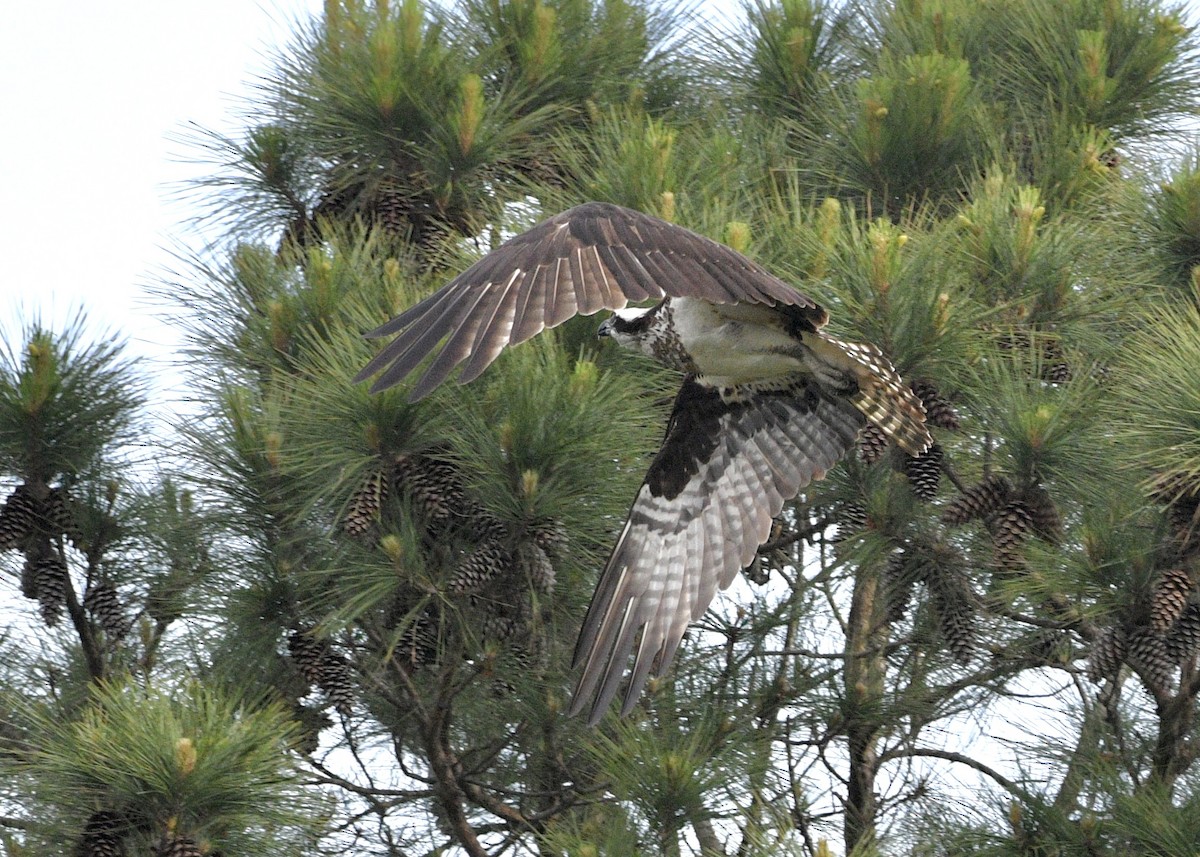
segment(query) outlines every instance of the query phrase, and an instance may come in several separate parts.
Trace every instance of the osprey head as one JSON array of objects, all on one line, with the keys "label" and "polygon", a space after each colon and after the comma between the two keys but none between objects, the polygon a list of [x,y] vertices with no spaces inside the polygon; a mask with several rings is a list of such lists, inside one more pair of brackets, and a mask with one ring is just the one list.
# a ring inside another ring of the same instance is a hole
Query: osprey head
[{"label": "osprey head", "polygon": [[636,349],[641,349],[641,342],[650,329],[654,311],[657,307],[647,308],[626,308],[613,311],[612,315],[602,323],[597,331],[598,337],[610,337],[620,345]]}]

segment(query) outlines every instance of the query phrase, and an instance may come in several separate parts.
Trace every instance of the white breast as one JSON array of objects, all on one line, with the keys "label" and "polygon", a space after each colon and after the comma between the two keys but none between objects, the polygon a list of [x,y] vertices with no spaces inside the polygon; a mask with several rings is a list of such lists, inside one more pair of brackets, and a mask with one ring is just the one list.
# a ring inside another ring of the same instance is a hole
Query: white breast
[{"label": "white breast", "polygon": [[691,356],[699,373],[707,382],[721,386],[790,375],[804,371],[800,343],[786,332],[783,319],[772,307],[754,304],[715,305],[699,299],[679,298],[671,301],[672,319],[676,333],[685,349]]}]

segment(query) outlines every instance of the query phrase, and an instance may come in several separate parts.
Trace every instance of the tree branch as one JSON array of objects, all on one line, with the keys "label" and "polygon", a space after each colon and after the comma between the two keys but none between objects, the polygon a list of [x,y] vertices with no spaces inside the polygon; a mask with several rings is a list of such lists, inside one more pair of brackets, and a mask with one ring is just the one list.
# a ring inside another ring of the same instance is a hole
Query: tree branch
[{"label": "tree branch", "polygon": [[1027,802],[1030,798],[1029,792],[994,769],[978,760],[960,753],[932,748],[897,748],[882,754],[879,759],[880,766],[889,761],[900,758],[919,757],[937,758],[965,765],[990,778],[1009,793]]}]

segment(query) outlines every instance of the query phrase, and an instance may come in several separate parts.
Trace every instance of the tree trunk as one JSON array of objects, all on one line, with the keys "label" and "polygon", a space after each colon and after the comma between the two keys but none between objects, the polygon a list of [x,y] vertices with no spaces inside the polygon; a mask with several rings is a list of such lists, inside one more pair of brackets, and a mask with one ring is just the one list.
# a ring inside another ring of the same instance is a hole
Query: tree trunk
[{"label": "tree trunk", "polygon": [[876,799],[874,786],[878,765],[877,747],[879,703],[882,695],[885,664],[882,656],[886,625],[876,621],[880,577],[873,571],[863,570],[856,577],[847,628],[845,677],[846,693],[846,729],[849,759],[848,782],[844,823],[845,852],[850,854],[856,847],[874,840],[875,832]]}]

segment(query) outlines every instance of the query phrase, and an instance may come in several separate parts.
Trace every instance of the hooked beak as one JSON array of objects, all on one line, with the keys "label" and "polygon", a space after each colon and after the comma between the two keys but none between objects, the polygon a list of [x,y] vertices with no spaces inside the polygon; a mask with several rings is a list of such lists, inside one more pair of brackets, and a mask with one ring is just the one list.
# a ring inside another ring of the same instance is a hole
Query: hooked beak
[{"label": "hooked beak", "polygon": [[599,327],[596,333],[597,337],[608,337],[612,335],[613,322],[613,318],[609,316]]}]

